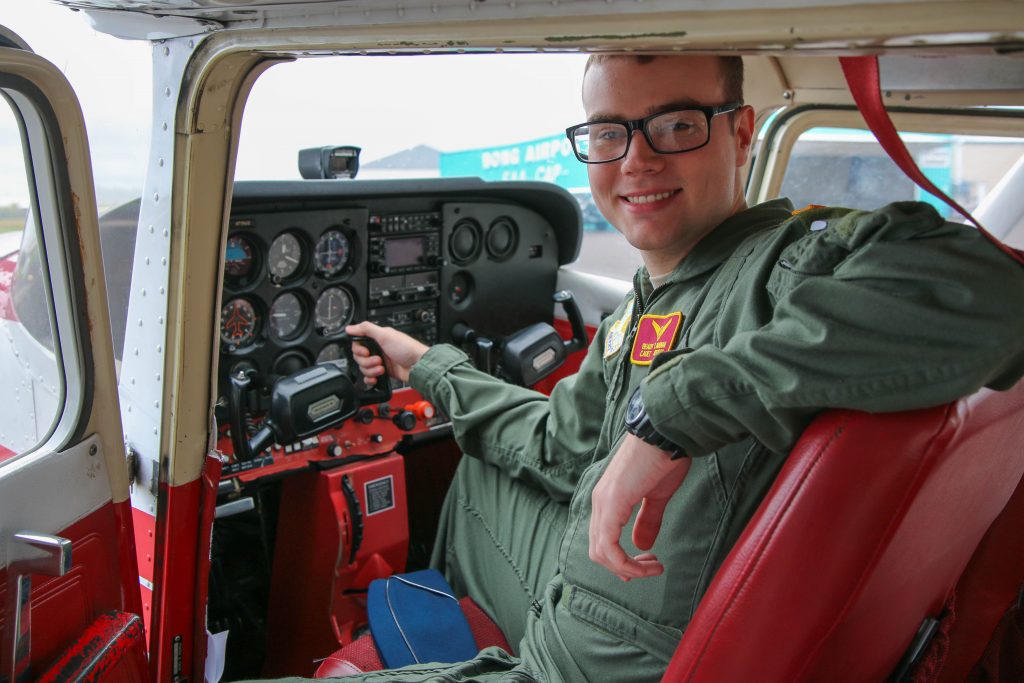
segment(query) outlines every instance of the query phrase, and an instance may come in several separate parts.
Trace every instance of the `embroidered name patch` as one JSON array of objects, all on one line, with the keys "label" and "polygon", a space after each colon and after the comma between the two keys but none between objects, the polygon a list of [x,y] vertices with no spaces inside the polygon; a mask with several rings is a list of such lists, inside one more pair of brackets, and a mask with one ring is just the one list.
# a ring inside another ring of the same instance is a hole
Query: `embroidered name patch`
[{"label": "embroidered name patch", "polygon": [[628,304],[622,317],[611,325],[606,336],[605,341],[603,357],[608,358],[618,352],[624,341],[629,323],[632,316],[634,303],[631,300]]},{"label": "embroidered name patch", "polygon": [[630,360],[634,365],[649,365],[657,354],[672,348],[681,325],[682,315],[679,311],[668,315],[643,315],[640,319],[633,345]]}]

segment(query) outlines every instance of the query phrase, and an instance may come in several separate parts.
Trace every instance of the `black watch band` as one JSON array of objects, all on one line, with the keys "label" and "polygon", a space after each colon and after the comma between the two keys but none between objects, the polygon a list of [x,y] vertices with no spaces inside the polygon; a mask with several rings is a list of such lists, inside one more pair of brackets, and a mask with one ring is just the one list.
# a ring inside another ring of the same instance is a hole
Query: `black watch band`
[{"label": "black watch band", "polygon": [[638,386],[630,398],[625,415],[625,424],[627,431],[647,443],[671,453],[671,459],[677,459],[685,457],[685,453],[674,443],[658,432],[651,421],[644,405],[640,388]]}]

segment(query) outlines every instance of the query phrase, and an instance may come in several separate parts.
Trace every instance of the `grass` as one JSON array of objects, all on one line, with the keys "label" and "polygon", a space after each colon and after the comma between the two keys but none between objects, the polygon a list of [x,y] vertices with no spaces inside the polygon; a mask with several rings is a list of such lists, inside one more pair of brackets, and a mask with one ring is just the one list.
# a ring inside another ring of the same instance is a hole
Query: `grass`
[{"label": "grass", "polygon": [[23,230],[25,219],[23,218],[0,218],[0,233]]}]

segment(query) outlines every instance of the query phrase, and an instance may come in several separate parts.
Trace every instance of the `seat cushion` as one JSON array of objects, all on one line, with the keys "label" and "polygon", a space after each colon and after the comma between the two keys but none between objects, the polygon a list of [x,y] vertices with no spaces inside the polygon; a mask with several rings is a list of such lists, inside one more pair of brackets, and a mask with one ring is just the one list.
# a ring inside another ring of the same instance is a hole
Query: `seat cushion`
[{"label": "seat cushion", "polygon": [[[384,665],[371,636],[367,633],[341,648],[323,660],[314,674],[314,678],[328,678],[344,676],[383,669]],[[510,653],[511,649],[500,629],[470,597],[464,597],[459,602],[479,650],[494,646],[500,647]]]}]

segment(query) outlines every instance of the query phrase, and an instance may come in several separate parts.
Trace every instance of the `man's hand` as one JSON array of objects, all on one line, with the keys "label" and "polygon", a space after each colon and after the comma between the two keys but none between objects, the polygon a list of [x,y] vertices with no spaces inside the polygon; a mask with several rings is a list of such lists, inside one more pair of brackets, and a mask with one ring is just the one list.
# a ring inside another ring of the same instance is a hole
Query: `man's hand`
[{"label": "man's hand", "polygon": [[348,335],[370,337],[378,343],[385,357],[372,355],[366,346],[357,342],[352,345],[353,356],[368,386],[373,386],[385,370],[385,363],[389,375],[407,383],[412,366],[427,352],[428,347],[410,336],[391,328],[384,328],[369,322],[362,322],[345,328]]},{"label": "man's hand", "polygon": [[669,500],[685,479],[692,459],[687,457],[671,461],[669,453],[645,442],[628,433],[592,492],[592,512],[589,531],[589,557],[623,580],[661,575],[664,568],[653,553],[642,553],[634,557],[628,556],[619,544],[622,531],[637,504],[641,504],[633,529],[633,544],[642,550],[650,550],[660,530],[664,511]]}]

